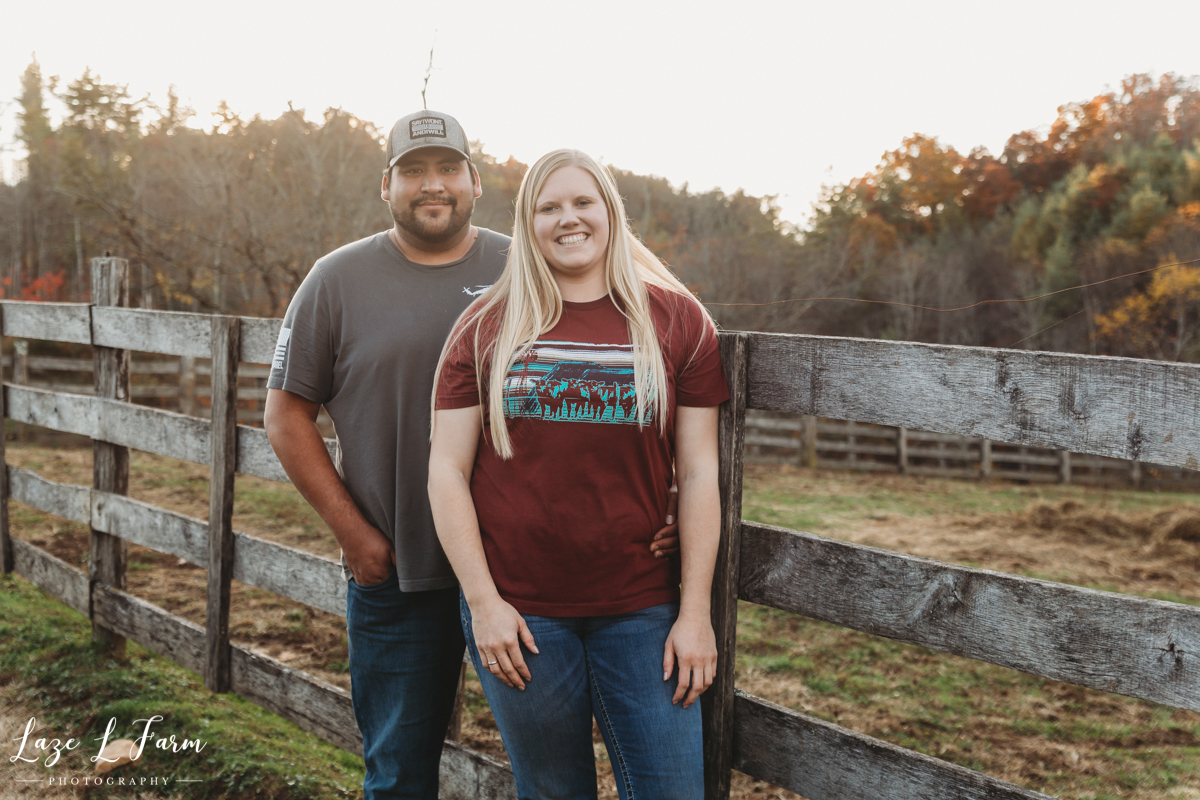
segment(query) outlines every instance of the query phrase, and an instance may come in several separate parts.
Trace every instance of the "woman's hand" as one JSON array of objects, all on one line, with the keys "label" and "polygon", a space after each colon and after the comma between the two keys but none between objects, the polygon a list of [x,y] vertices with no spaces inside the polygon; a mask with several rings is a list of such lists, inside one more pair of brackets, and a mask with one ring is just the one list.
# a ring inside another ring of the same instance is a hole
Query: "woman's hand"
[{"label": "woman's hand", "polygon": [[533,636],[522,616],[513,606],[497,596],[471,607],[471,623],[476,645],[485,668],[508,686],[524,690],[526,681],[531,680],[531,675],[520,648],[521,642],[533,653],[538,653]]},{"label": "woman's hand", "polygon": [[671,629],[665,644],[663,665],[664,671],[663,681],[668,680],[678,663],[678,684],[672,701],[673,705],[683,699],[683,708],[688,708],[714,681],[717,658],[715,635],[708,615],[687,615],[681,614]]}]

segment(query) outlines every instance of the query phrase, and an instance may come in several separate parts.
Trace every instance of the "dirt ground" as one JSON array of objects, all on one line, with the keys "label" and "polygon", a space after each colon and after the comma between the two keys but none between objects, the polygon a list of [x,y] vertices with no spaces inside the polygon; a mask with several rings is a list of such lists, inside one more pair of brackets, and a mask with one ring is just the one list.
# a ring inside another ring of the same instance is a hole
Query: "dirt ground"
[{"label": "dirt ground", "polygon": [[[803,471],[785,467],[749,467],[746,479],[748,517],[870,545],[956,563],[1152,597],[1200,603],[1200,505],[1188,502],[1125,500],[1098,490],[1027,492],[1009,487],[980,488],[969,504],[947,502],[950,514],[936,508],[939,493],[961,493],[962,482],[888,476]],[[348,690],[345,620],[235,582],[231,620],[232,638]],[[336,543],[291,487],[239,475],[234,527],[261,537],[336,559]],[[781,704],[836,720],[844,726],[883,738],[912,724],[903,707],[866,707],[814,691],[790,676],[739,663],[738,687]],[[128,590],[196,623],[204,624],[205,570],[133,545],[129,555]],[[131,497],[201,518],[207,516],[207,473],[206,468],[137,453],[133,454]],[[990,773],[1026,785],[1037,782],[1037,774],[1060,767],[1086,773],[1103,754],[1103,741],[1093,748],[1051,745],[1033,733],[989,742],[997,757],[983,759]],[[86,562],[86,528],[13,505],[14,533],[78,567]],[[89,484],[91,450],[9,446],[8,462],[33,469],[50,480]],[[1082,705],[1097,713],[1141,713],[1103,694],[1046,681],[1047,690],[1026,705],[1029,715],[1068,714]],[[503,760],[503,747],[475,677],[469,673],[462,738],[470,746]],[[734,796],[746,798],[798,797],[767,784],[735,773]],[[616,798],[607,756],[597,735],[596,748],[603,798]],[[1200,798],[1200,776],[1195,786],[1178,793],[1138,797]],[[992,720],[980,718],[974,740],[987,741]],[[1171,733],[1181,745],[1200,744],[1196,737],[1183,730]],[[918,494],[924,510],[893,500]],[[797,629],[788,621],[771,630],[777,638]],[[807,508],[808,498],[820,498],[821,508]],[[954,513],[955,507],[977,509],[977,513]]]}]

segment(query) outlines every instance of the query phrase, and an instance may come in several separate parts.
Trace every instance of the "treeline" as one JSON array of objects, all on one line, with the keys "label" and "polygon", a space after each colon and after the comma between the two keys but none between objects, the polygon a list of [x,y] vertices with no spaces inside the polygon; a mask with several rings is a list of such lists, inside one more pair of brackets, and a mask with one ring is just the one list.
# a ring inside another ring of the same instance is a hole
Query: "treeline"
[{"label": "treeline", "polygon": [[[1119,90],[1063,107],[1048,131],[1016,133],[997,157],[980,148],[964,155],[928,136],[910,136],[867,175],[824,190],[808,228],[800,232],[782,221],[772,199],[672,187],[666,180],[615,170],[631,219],[650,247],[676,269],[726,327],[1197,360],[1200,356],[1200,269],[1195,265],[1162,269],[1107,283],[1108,278],[1200,257],[1200,91],[1194,82],[1169,75],[1128,77]],[[0,186],[0,285],[6,297],[85,299],[87,258],[108,251],[131,259],[135,295],[160,308],[278,315],[316,258],[338,246],[391,225],[379,192],[383,131],[337,108],[312,121],[299,109],[272,119],[245,119],[222,105],[212,128],[198,129],[172,92],[164,109],[90,73],[64,85],[45,79],[35,61],[23,74],[17,135],[28,154],[18,183]],[[501,161],[476,148],[484,193],[476,208],[476,223],[508,233],[514,195],[527,165]],[[977,305],[950,314],[929,310]]]},{"label": "treeline", "polygon": [[[108,83],[90,72],[64,85],[44,78],[36,61],[23,73],[17,136],[28,153],[19,182],[0,186],[0,287],[6,297],[37,299],[84,299],[88,293],[87,258],[107,252],[131,259],[133,294],[158,308],[278,315],[317,257],[343,244],[391,226],[390,216],[379,196],[384,130],[339,109],[327,110],[321,120],[310,120],[302,110],[290,110],[276,119],[244,118],[222,105],[215,126],[202,130],[188,123],[196,114],[170,94],[166,109],[132,96],[126,86]],[[698,195],[671,188],[664,180],[620,172],[621,190],[630,197],[630,212],[653,246],[706,294],[723,299],[755,298],[775,292],[768,276],[796,271],[800,244],[778,221],[777,212],[758,198],[714,192]],[[513,200],[527,166],[512,159],[502,163],[476,146],[476,159],[485,191],[474,214],[477,224],[511,232]],[[51,124],[53,103],[61,108],[61,124]]]},{"label": "treeline", "polygon": [[[1064,104],[1047,132],[1025,131],[1011,136],[999,157],[978,148],[964,155],[928,136],[910,136],[869,174],[826,190],[803,244],[808,259],[822,253],[834,269],[831,287],[850,297],[904,304],[821,303],[804,322],[811,331],[926,341],[1195,360],[1200,356],[1196,331],[1200,316],[1200,265],[1154,268],[1200,258],[1200,93],[1195,82],[1168,74],[1155,81],[1143,74],[1127,78],[1119,89],[1084,102]],[[1008,297],[1029,302],[989,304],[954,313],[940,313],[915,307],[953,308]],[[1135,271],[1141,276],[1100,283]]]}]

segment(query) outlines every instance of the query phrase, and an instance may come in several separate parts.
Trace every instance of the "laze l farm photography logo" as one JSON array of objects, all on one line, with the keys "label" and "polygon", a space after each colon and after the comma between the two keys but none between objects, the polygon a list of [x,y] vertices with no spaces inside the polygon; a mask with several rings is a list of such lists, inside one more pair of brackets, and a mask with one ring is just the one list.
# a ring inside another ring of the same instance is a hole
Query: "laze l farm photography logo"
[{"label": "laze l farm photography logo", "polygon": [[11,740],[8,761],[16,767],[26,767],[10,777],[14,782],[49,786],[97,786],[164,787],[174,783],[197,783],[202,779],[183,777],[173,774],[148,774],[137,769],[148,749],[176,754],[181,758],[201,752],[208,745],[206,741],[179,733],[162,730],[163,716],[155,715],[148,718],[134,720],[129,729],[134,738],[114,738],[119,728],[116,717],[110,718],[102,735],[93,739],[57,735],[41,728],[36,717],[30,717],[20,735]]}]

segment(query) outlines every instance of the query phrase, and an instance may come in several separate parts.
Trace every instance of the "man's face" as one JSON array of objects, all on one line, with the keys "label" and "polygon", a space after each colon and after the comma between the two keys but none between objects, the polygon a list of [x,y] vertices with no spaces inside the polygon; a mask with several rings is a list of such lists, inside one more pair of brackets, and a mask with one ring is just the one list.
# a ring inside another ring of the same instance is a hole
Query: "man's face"
[{"label": "man's face", "polygon": [[381,197],[388,203],[394,222],[413,239],[435,245],[452,240],[469,224],[475,199],[481,195],[480,185],[462,155],[450,149],[431,147],[406,153],[392,168],[382,187]]}]

